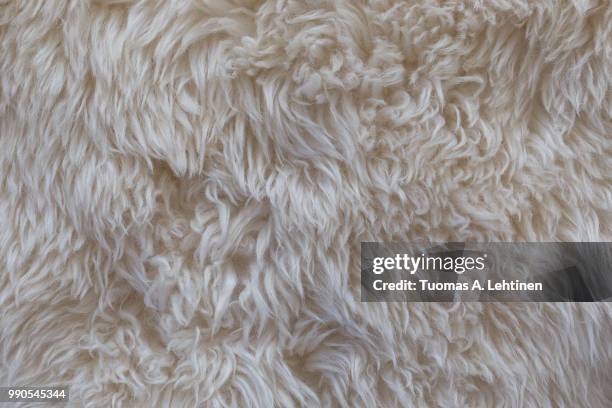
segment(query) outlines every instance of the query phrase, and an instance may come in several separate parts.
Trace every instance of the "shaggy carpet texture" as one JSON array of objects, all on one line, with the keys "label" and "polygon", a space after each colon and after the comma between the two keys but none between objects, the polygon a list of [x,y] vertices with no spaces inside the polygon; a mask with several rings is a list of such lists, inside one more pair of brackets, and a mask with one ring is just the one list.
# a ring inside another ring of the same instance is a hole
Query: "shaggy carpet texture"
[{"label": "shaggy carpet texture", "polygon": [[0,0],[0,385],[69,384],[72,406],[103,407],[330,407],[612,407],[612,303],[421,304],[417,303],[360,303],[360,241],[612,241],[612,1],[339,1],[305,0],[250,1],[162,0],[132,1]]}]

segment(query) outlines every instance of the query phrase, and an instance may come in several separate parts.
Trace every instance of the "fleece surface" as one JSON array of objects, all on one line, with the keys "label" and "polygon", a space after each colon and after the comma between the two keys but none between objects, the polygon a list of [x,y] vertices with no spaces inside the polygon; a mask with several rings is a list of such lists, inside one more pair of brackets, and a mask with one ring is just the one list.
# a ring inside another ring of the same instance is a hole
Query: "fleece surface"
[{"label": "fleece surface", "polygon": [[612,304],[366,304],[359,301],[359,241],[612,241],[612,1],[325,1],[321,0],[235,1],[115,1],[1,0],[0,13],[0,385],[70,384],[72,406],[105,407],[251,407],[332,406],[361,407],[612,407]]}]

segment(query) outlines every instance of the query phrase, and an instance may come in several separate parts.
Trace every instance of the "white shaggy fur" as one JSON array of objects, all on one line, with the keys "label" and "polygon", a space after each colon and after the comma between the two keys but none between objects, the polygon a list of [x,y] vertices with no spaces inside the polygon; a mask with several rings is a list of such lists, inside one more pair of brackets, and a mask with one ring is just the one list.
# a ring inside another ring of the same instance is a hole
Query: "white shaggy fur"
[{"label": "white shaggy fur", "polygon": [[0,385],[71,384],[71,406],[273,407],[312,406],[383,407],[612,407],[612,304],[366,304],[359,301],[359,241],[607,241],[612,240],[612,1],[473,1],[175,0],[0,0]]}]

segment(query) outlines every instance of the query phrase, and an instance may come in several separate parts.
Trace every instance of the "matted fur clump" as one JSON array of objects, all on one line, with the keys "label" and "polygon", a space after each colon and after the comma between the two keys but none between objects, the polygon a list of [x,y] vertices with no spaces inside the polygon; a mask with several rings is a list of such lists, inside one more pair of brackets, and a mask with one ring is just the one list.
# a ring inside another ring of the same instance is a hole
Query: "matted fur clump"
[{"label": "matted fur clump", "polygon": [[427,407],[612,407],[612,304],[447,304],[361,303],[359,299],[359,241],[612,241],[612,2],[606,1],[251,1],[120,1],[2,0],[0,10],[0,385],[70,384],[72,406],[270,407],[274,406]]}]

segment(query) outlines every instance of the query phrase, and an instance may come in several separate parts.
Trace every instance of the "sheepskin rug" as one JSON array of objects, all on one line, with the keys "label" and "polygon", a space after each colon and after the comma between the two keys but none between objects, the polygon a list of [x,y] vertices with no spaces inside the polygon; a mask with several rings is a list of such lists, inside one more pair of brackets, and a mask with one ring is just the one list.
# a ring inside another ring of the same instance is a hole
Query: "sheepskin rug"
[{"label": "sheepskin rug", "polygon": [[70,384],[70,407],[122,407],[612,407],[612,303],[455,303],[360,303],[360,241],[612,241],[612,1],[498,1],[150,0],[1,0],[0,9],[0,386]]}]

